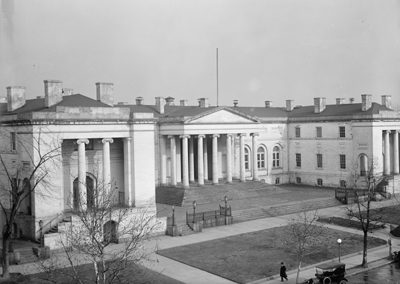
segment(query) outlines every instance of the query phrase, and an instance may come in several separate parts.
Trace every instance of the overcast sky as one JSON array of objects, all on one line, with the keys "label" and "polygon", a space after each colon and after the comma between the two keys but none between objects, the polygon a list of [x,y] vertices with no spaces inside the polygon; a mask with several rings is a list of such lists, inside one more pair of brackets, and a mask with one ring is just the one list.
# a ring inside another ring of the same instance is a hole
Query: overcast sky
[{"label": "overcast sky", "polygon": [[145,104],[154,104],[156,96],[173,97],[177,100],[188,99],[190,105],[197,105],[197,98],[208,97],[212,105],[216,105],[216,47],[219,51],[219,105],[231,105],[236,98],[241,106],[264,106],[264,100],[272,100],[274,106],[285,106],[285,99],[293,99],[295,104],[308,105],[313,104],[313,97],[327,97],[327,104],[334,104],[337,97],[354,98],[360,103],[361,94],[373,94],[373,101],[380,102],[381,95],[391,95],[395,105],[400,105],[400,21],[399,16],[400,0],[257,0],[227,1],[125,0],[1,0],[0,61],[0,96],[6,96],[6,85],[25,86],[28,99],[44,94],[43,79],[62,79],[64,87],[74,88],[74,92],[95,98],[95,82],[113,82],[115,102],[126,101],[134,103],[137,96],[144,97]]}]

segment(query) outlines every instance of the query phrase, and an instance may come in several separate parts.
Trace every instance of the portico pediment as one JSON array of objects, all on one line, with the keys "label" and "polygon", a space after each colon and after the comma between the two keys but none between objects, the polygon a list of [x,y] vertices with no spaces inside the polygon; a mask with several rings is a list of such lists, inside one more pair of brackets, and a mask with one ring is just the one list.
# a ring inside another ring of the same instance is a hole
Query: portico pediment
[{"label": "portico pediment", "polygon": [[259,121],[252,117],[237,111],[231,110],[230,108],[220,107],[222,108],[213,109],[212,111],[203,113],[185,120],[184,124],[216,124],[214,123],[222,124],[227,123],[225,124],[238,123],[256,123]]}]

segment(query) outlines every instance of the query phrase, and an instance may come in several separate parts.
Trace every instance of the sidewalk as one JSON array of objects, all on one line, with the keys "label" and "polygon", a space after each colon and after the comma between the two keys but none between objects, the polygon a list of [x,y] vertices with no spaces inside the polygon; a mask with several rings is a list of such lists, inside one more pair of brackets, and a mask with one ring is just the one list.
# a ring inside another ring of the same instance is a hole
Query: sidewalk
[{"label": "sidewalk", "polygon": [[[195,234],[183,237],[179,237],[161,236],[153,238],[146,243],[146,248],[152,250],[157,246],[158,249],[163,249],[202,242],[235,235],[283,226],[287,224],[287,220],[293,215],[286,215],[277,217],[259,219],[251,221],[238,223],[228,226],[215,227],[204,230],[199,234]],[[150,257],[150,261],[144,261],[142,264],[147,267],[175,279],[185,283],[201,284],[208,283],[223,284],[234,283],[234,282],[207,272],[170,259],[154,253]],[[368,251],[368,262],[372,263],[378,260],[382,260],[378,263],[385,263],[390,251],[387,245],[378,248]],[[360,253],[350,255],[341,257],[341,262],[345,262],[349,273],[353,273],[352,268],[360,265],[362,258]],[[346,214],[344,205],[319,210],[320,216],[335,216],[344,217]],[[36,264],[24,264],[26,265],[11,266],[11,272],[18,272],[26,274],[36,273],[37,269]],[[314,277],[315,269],[315,265],[303,268],[298,279],[302,281]],[[280,279],[279,274],[271,277],[252,282],[252,284],[265,283],[280,283]],[[387,240],[389,238],[388,233],[388,229],[383,229],[370,234],[373,236]],[[340,227],[324,223],[325,226],[362,235],[362,232],[358,230]],[[400,240],[396,239],[392,239],[392,251],[400,250]],[[288,271],[289,281],[286,283],[295,283],[296,271]],[[389,200],[384,202],[374,203],[374,207],[388,206],[392,204]],[[118,248],[118,243],[111,247]]]}]

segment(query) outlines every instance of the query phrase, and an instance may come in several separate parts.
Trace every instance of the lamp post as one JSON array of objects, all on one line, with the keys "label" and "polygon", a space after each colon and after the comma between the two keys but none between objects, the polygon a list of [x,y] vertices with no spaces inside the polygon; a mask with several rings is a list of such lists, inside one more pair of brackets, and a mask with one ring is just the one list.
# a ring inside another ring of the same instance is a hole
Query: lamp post
[{"label": "lamp post", "polygon": [[225,213],[224,216],[225,214],[225,225],[227,225],[227,203],[228,199],[226,195],[224,198],[225,204],[225,211],[224,209]]},{"label": "lamp post", "polygon": [[340,246],[342,242],[343,241],[339,238],[337,241],[337,242],[339,246],[339,263],[340,261],[341,251],[340,250]]},{"label": "lamp post", "polygon": [[393,258],[392,257],[392,243],[391,238],[388,239],[389,251],[389,259]]},{"label": "lamp post", "polygon": [[194,211],[193,216],[193,223],[195,223],[195,216],[196,206],[197,204],[195,200],[193,203],[193,213]]},{"label": "lamp post", "polygon": [[40,233],[40,247],[44,247],[44,243],[43,232],[43,221],[41,220],[39,221]]},{"label": "lamp post", "polygon": [[173,205],[172,208],[172,225],[174,228],[175,224],[175,205]]}]

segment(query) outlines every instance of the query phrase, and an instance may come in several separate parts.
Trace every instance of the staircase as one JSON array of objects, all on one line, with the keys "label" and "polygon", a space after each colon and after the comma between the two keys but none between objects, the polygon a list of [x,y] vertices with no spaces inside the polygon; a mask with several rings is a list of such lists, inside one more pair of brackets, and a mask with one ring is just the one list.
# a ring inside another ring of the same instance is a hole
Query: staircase
[{"label": "staircase", "polygon": [[180,228],[181,226],[182,232],[180,236],[185,236],[194,234],[197,232],[195,232],[185,223],[181,224],[179,224]]},{"label": "staircase", "polygon": [[254,208],[241,210],[237,211],[233,210],[232,214],[233,216],[234,223],[248,221],[263,218],[274,217],[279,216],[301,212],[305,210],[315,210],[320,209],[342,205],[341,202],[334,198],[323,198],[321,199],[315,199],[311,201],[303,202],[299,202],[288,204],[284,204],[277,206],[262,208]]},{"label": "staircase", "polygon": [[33,247],[26,247],[22,248],[19,248],[14,250],[14,252],[19,252],[20,254],[20,260],[18,263],[18,264],[22,264],[34,262],[38,260],[38,258],[35,254],[33,250]]}]

